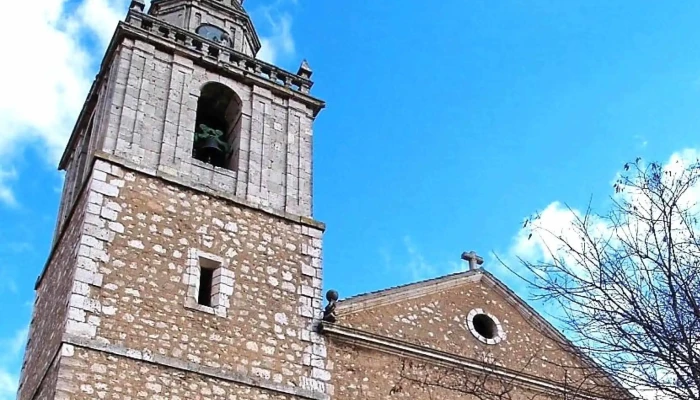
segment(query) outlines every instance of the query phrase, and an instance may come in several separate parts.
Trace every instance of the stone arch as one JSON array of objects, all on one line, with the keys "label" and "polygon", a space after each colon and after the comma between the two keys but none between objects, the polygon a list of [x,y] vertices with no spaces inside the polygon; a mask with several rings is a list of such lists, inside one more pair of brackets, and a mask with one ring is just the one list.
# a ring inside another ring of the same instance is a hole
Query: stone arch
[{"label": "stone arch", "polygon": [[[227,86],[218,82],[208,82],[201,87],[197,105],[193,151],[193,156],[199,160],[216,166],[233,170],[237,170],[237,163],[242,117],[242,100],[234,90]],[[212,135],[218,136],[218,141],[210,139]]]}]

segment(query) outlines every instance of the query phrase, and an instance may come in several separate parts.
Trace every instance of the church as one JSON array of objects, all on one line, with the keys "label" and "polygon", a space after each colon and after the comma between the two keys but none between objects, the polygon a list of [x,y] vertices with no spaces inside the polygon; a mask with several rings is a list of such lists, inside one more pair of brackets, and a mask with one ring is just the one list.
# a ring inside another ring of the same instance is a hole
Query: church
[{"label": "church", "polygon": [[52,249],[35,286],[36,295],[17,399],[203,399],[227,400],[466,399],[627,399],[631,396],[486,269],[481,258],[472,252],[461,255],[470,267],[464,272],[343,299],[333,289],[323,293],[322,239],[326,225],[313,218],[312,124],[326,104],[311,93],[313,70],[305,60],[294,73],[255,58],[262,44],[241,0],[154,0],[148,9],[143,0],[132,0],[125,18],[118,25],[78,118],[59,167],[66,173]]}]

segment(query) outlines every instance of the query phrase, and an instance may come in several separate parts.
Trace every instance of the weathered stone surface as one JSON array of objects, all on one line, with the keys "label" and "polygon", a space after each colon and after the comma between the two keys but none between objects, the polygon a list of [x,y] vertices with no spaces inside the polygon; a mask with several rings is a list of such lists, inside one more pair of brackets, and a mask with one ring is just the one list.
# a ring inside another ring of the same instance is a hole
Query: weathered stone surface
[{"label": "weathered stone surface", "polygon": [[[110,107],[104,144],[99,150],[118,156],[146,170],[173,176],[189,185],[200,186],[237,196],[254,204],[298,215],[311,216],[312,177],[311,172],[313,114],[296,103],[280,101],[270,91],[224,77],[199,65],[188,63],[170,53],[138,41],[127,39],[119,51],[117,61],[120,71],[114,82],[114,91],[124,96],[115,98]],[[197,102],[201,88],[208,82],[219,82],[231,88],[242,101],[241,131],[237,146],[235,169],[216,168],[192,158]],[[109,197],[114,191],[97,185],[99,193]],[[138,82],[149,81],[150,90],[141,90]],[[140,112],[147,109],[155,111],[150,113]]]},{"label": "weathered stone surface", "polygon": [[[477,399],[480,398],[468,393],[471,389],[481,386],[482,378],[462,374],[453,370],[441,370],[430,365],[427,375],[422,361],[406,359],[396,355],[357,347],[344,343],[331,342],[333,353],[329,356],[333,361],[333,400],[344,400],[365,399],[369,400],[394,399],[429,400],[433,399],[450,400]],[[502,398],[511,400],[554,399],[559,397],[549,397],[541,393],[536,393],[515,385],[506,384],[507,391]],[[480,393],[483,399],[497,398],[496,394],[504,388],[504,381],[493,379],[490,392]],[[405,378],[418,379],[431,384],[422,385]],[[444,387],[453,387],[461,390],[448,390]],[[409,367],[409,361],[414,361],[413,368]]]},{"label": "weathered stone surface", "polygon": [[[53,391],[49,384],[56,379],[57,369],[52,365],[61,345],[61,340],[68,313],[66,302],[73,288],[77,254],[81,241],[87,196],[83,195],[76,206],[72,215],[67,221],[63,233],[57,240],[55,249],[51,257],[38,281],[34,303],[34,309],[29,334],[31,340],[28,344],[25,353],[25,358],[18,396],[20,400],[32,398],[34,392]],[[50,380],[45,380],[42,387],[38,388],[44,374],[51,376]],[[56,369],[49,372],[50,368]]]},{"label": "weathered stone surface", "polygon": [[[262,385],[261,380],[289,388],[307,388],[306,380],[320,379],[312,390],[324,392],[331,373],[323,368],[317,351],[325,339],[311,333],[321,312],[321,224],[312,220],[312,122],[323,103],[309,96],[310,81],[278,69],[264,79],[256,69],[251,80],[240,75],[242,65],[219,68],[224,64],[184,56],[195,49],[211,56],[218,47],[193,35],[201,23],[213,23],[231,31],[229,47],[253,57],[260,44],[239,2],[213,5],[197,4],[197,12],[184,17],[180,11],[156,9],[163,21],[149,20],[157,35],[117,35],[74,130],[61,166],[67,171],[56,230],[55,248],[37,286],[37,296],[19,394],[21,400],[39,398],[223,398],[243,400],[250,398],[288,399],[249,387],[235,389],[213,382],[198,382],[197,369],[207,368],[257,379],[248,386]],[[241,102],[234,129],[241,132],[230,138],[235,150],[227,168],[217,168],[192,158],[198,102],[203,85],[213,82],[229,87]],[[95,352],[78,351],[66,338],[128,349],[123,356],[155,363],[168,358],[192,367],[187,377],[164,366],[145,366]],[[126,29],[149,30],[141,21],[150,18],[134,10],[128,16]],[[200,292],[205,270],[212,270],[209,301],[200,301]],[[238,63],[226,53],[213,55],[228,63]],[[167,22],[193,32],[184,35]],[[181,380],[184,390],[166,382]],[[148,368],[160,369],[151,376],[145,373]],[[250,59],[257,68],[264,64]]]},{"label": "weathered stone surface", "polygon": [[[449,353],[473,359],[481,359],[485,352],[491,353],[496,362],[512,369],[554,380],[563,380],[563,369],[559,365],[572,367],[581,363],[571,353],[563,350],[559,344],[549,337],[543,334],[541,328],[536,326],[492,287],[484,285],[480,282],[467,282],[457,287],[432,293],[415,298],[407,298],[393,303],[343,315],[340,322],[344,325]],[[480,309],[497,317],[505,334],[505,339],[496,345],[484,344],[470,332],[467,322],[468,314],[475,309]]]},{"label": "weathered stone surface", "polygon": [[275,400],[290,400],[300,398],[296,396],[257,388],[193,372],[175,370],[155,364],[76,347],[73,356],[63,357],[61,368],[65,375],[61,393],[66,397],[75,400],[144,398],[158,400],[196,399]]},{"label": "weathered stone surface", "polygon": [[[322,368],[322,362],[310,365],[310,356],[325,350],[323,339],[312,333],[314,322],[321,313],[320,293],[301,288],[310,288],[316,278],[301,273],[301,265],[319,265],[320,252],[302,252],[302,248],[320,249],[320,241],[299,223],[185,188],[136,172],[125,172],[116,165],[98,159],[84,191],[83,211],[73,215],[86,217],[70,222],[60,244],[39,285],[39,303],[44,292],[60,290],[68,300],[68,311],[55,311],[40,324],[32,323],[33,339],[45,334],[52,346],[29,347],[27,367],[33,372],[22,374],[28,391],[20,390],[20,399],[30,399],[42,374],[59,349],[63,332],[74,337],[128,348],[130,357],[153,360],[156,355],[182,360],[186,364],[254,377],[290,387],[305,387],[303,378],[322,378],[314,388],[324,393],[331,373]],[[200,268],[211,267],[212,263],[219,265],[212,277],[212,305],[208,307],[196,304]],[[36,307],[39,314],[52,310],[49,306]],[[115,185],[111,184],[117,176],[129,176]],[[84,395],[94,395],[96,390],[93,386]],[[90,374],[104,369],[91,366]],[[110,224],[119,224],[120,229],[109,229]],[[64,384],[60,376],[56,383],[59,387]],[[107,387],[102,392],[111,393]]]},{"label": "weathered stone surface", "polygon": [[[414,385],[400,372],[410,366],[414,380],[423,381],[425,373],[440,381],[436,386],[452,381],[479,383],[477,372],[485,365],[492,365],[503,372],[488,372],[501,386],[516,387],[507,398],[525,398],[525,386],[529,390],[548,391],[553,387],[606,393],[617,390],[615,384],[591,363],[577,355],[561,336],[494,277],[480,270],[471,270],[464,273],[359,296],[340,302],[337,311],[340,316],[338,323],[324,329],[328,338],[325,369],[331,372],[329,389],[340,399],[361,397],[383,399],[382,386],[405,385],[403,392],[392,392],[392,396],[423,399],[429,398],[425,392],[430,385]],[[445,391],[432,387],[440,398],[458,398],[459,390]],[[491,328],[485,329],[484,317],[492,318]],[[482,321],[477,329],[477,318]]]}]

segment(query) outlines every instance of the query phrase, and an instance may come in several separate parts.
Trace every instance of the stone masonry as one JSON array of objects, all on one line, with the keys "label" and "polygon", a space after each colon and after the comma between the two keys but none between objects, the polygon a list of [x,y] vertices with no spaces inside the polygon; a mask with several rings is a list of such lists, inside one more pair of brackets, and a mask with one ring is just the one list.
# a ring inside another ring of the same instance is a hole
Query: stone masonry
[{"label": "stone masonry", "polygon": [[[126,39],[121,45],[115,61],[117,71],[111,109],[106,130],[100,150],[119,156],[152,172],[173,175],[191,184],[226,192],[256,204],[305,216],[311,216],[311,135],[312,111],[297,101],[278,98],[267,88],[246,85],[231,77],[225,77],[194,64],[192,59],[158,50],[152,44]],[[206,82],[220,82],[234,90],[243,102],[243,113],[238,171],[215,168],[191,157],[198,98],[202,87]],[[150,136],[138,132],[154,132]]]},{"label": "stone masonry", "polygon": [[[470,398],[456,391],[422,385],[433,373],[459,370],[485,377],[488,386],[504,376],[518,387],[503,399],[559,399],[571,393],[563,384],[578,383],[609,388],[607,377],[577,375],[578,367],[591,365],[563,342],[557,332],[490,274],[476,267],[484,260],[469,252],[470,271],[336,302],[327,309],[335,322],[322,321],[322,239],[325,225],[313,219],[312,124],[325,103],[310,95],[312,70],[305,60],[295,74],[254,58],[261,45],[240,0],[154,0],[147,14],[143,0],[132,0],[125,21],[119,24],[60,163],[66,174],[53,247],[36,285],[36,296],[18,394],[18,400],[119,399],[310,400]],[[204,120],[227,131],[226,163],[214,163],[195,148],[195,126]],[[227,34],[226,40],[197,34],[204,24]],[[418,380],[406,380],[406,370]]]},{"label": "stone masonry", "polygon": [[[83,195],[75,206],[74,211],[68,220],[42,275],[37,283],[28,343],[26,348],[19,391],[19,399],[33,398],[29,391],[52,392],[55,388],[58,371],[57,364],[61,348],[63,329],[66,323],[68,312],[68,299],[73,287],[75,271],[81,239],[83,232],[87,196]],[[48,395],[35,398],[49,398]]]},{"label": "stone masonry", "polygon": [[[101,72],[94,84],[61,165],[67,169],[67,184],[62,200],[60,216],[71,210],[75,199],[73,187],[81,185],[85,177],[80,165],[88,165],[95,150],[114,155],[154,175],[169,175],[192,187],[221,192],[268,210],[280,210],[293,215],[312,217],[312,123],[324,103],[308,95],[310,70],[300,68],[300,77],[259,61],[254,61],[253,72],[264,71],[265,76],[251,74],[235,65],[222,69],[220,56],[225,53],[242,57],[238,63],[249,65],[253,60],[203,40],[196,48],[182,49],[176,35],[187,35],[187,43],[192,43],[194,34],[132,9],[115,36],[119,39],[108,50]],[[210,82],[220,83],[233,90],[242,102],[241,130],[235,170],[213,167],[192,157],[197,104],[203,86]],[[145,26],[152,31],[167,29],[172,34],[171,42],[143,32]],[[209,48],[217,49],[218,58],[202,57],[201,52],[209,53]],[[90,143],[83,157],[79,157],[83,143]],[[296,90],[291,82],[300,85]]]},{"label": "stone masonry", "polygon": [[[333,392],[324,337],[316,332],[322,312],[322,237],[325,225],[312,219],[312,122],[324,104],[309,95],[311,69],[305,64],[296,75],[252,58],[260,44],[239,1],[154,1],[150,14],[144,13],[143,1],[133,0],[125,22],[119,25],[60,164],[67,171],[52,253],[36,285],[37,296],[17,399],[127,399],[131,398],[300,399],[327,399]],[[226,86],[240,101],[240,130],[232,169],[216,167],[193,158],[194,128],[202,86],[212,82]],[[196,26],[167,20],[182,11],[199,23],[221,24],[234,35],[231,48],[196,35]]]},{"label": "stone masonry", "polygon": [[193,31],[198,27],[204,24],[211,25],[223,28],[229,34],[231,48],[239,52],[253,57],[261,47],[260,40],[253,27],[249,17],[242,8],[241,0],[223,0],[224,4],[232,6],[227,8],[217,7],[210,7],[206,0],[202,0],[198,3],[192,4],[189,9],[185,6],[186,0],[162,0],[155,1],[157,9],[152,12],[161,20],[165,21],[174,26]]},{"label": "stone masonry", "polygon": [[[484,351],[489,351],[497,362],[523,372],[556,380],[563,379],[559,365],[567,365],[574,367],[577,361],[570,353],[563,351],[555,341],[545,336],[515,308],[510,305],[490,287],[480,282],[476,282],[413,299],[409,299],[393,304],[368,310],[364,312],[345,315],[342,320],[344,325],[365,331],[391,337],[437,350],[473,359],[480,359]],[[473,309],[481,309],[496,316],[502,322],[506,338],[496,346],[483,343],[469,331],[468,316]],[[557,361],[551,364],[546,360]],[[538,361],[532,362],[533,356]]]},{"label": "stone masonry", "polygon": [[[219,385],[246,384],[253,380],[272,393],[297,395],[303,398],[315,398],[326,392],[330,376],[325,367],[325,340],[314,331],[314,319],[321,314],[321,229],[317,226],[297,223],[245,207],[137,172],[98,159],[84,196],[86,200],[85,220],[80,231],[72,285],[66,291],[69,295],[63,338],[54,339],[53,353],[36,362],[28,362],[19,398],[36,398],[26,388],[36,388],[36,384],[25,379],[42,375],[39,368],[57,357],[65,377],[81,376],[101,367],[84,361],[104,357],[90,352],[101,352],[127,363],[146,362],[157,365],[159,374],[173,366],[184,373],[203,373]],[[221,300],[208,309],[193,302],[190,280],[194,274],[195,263],[202,255],[220,263],[226,272],[218,274]],[[91,398],[94,389],[72,379],[59,379],[58,390],[66,398]],[[72,281],[70,277],[53,277],[47,274],[40,281],[39,288],[54,288]],[[115,393],[123,382],[106,378],[104,393]],[[42,308],[37,307],[37,320],[43,320]],[[60,317],[53,332],[60,332]],[[46,349],[45,344],[37,343],[37,349]],[[34,354],[30,344],[27,354]]]},{"label": "stone masonry", "polygon": [[[531,309],[491,275],[482,270],[476,269],[462,273],[359,296],[338,302],[336,324],[324,324],[324,332],[328,339],[328,361],[337,400],[401,398],[423,400],[472,398],[468,391],[480,386],[482,397],[475,398],[514,400],[588,398],[592,394],[605,395],[607,400],[628,398],[618,387],[588,361],[575,354],[564,339]],[[494,323],[493,339],[484,339],[474,328],[474,315],[489,315]]]}]

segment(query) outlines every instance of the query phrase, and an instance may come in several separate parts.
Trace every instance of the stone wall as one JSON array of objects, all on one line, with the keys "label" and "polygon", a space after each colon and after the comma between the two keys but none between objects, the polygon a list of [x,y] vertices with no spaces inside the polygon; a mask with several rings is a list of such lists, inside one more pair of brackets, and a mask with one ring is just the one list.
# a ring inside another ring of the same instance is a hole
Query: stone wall
[{"label": "stone wall", "polygon": [[300,398],[293,395],[260,389],[192,372],[177,370],[148,362],[108,354],[66,344],[66,354],[63,358],[61,369],[65,374],[64,387],[61,395],[57,399],[85,400],[100,399],[141,399],[164,400],[205,399],[216,400],[290,400]]},{"label": "stone wall", "polygon": [[[333,385],[335,389],[333,400],[353,400],[357,399],[370,400],[376,399],[447,400],[476,400],[480,398],[469,393],[476,389],[487,388],[483,378],[466,374],[452,369],[441,369],[434,365],[418,360],[356,346],[330,339],[328,344],[329,358],[333,363]],[[511,385],[505,380],[492,380],[487,390],[481,392],[483,399],[498,399],[498,394],[503,394],[502,400],[530,400],[534,399],[547,400],[551,398],[540,393],[534,398],[535,393],[526,389]],[[423,384],[416,383],[415,379],[420,380]],[[410,361],[414,363],[413,367],[409,366]]]},{"label": "stone wall", "polygon": [[[325,367],[326,350],[323,338],[314,332],[314,322],[321,314],[321,229],[317,226],[299,223],[211,196],[97,159],[90,183],[86,230],[81,242],[90,248],[89,255],[79,266],[87,266],[84,282],[76,282],[73,288],[70,317],[66,331],[69,336],[94,346],[108,345],[137,359],[152,360],[156,357],[215,369],[223,374],[252,377],[262,381],[326,393],[330,374]],[[232,295],[222,293],[221,300],[226,312],[219,312],[214,308],[195,306],[190,286],[192,275],[188,259],[193,250],[222,258],[229,272],[224,277],[231,279]]]},{"label": "stone wall", "polygon": [[249,30],[252,26],[248,16],[242,11],[238,0],[228,0],[219,2],[218,7],[213,7],[209,4],[193,3],[185,1],[173,2],[169,4],[162,4],[155,12],[151,11],[152,15],[175,26],[194,32],[201,24],[210,24],[225,30],[233,41],[230,47],[235,50],[251,57],[255,56],[260,46],[259,39],[256,32]]},{"label": "stone wall", "polygon": [[116,77],[117,68],[112,68],[104,73],[102,80],[98,79],[94,84],[78,122],[75,127],[72,139],[62,167],[66,170],[54,237],[54,244],[61,232],[66,219],[69,215],[91,171],[94,153],[101,147],[103,138],[106,131],[108,106],[111,106],[113,85]]},{"label": "stone wall", "polygon": [[[565,369],[569,380],[580,374],[581,361],[564,349],[558,343],[527,319],[512,305],[492,287],[479,282],[470,282],[453,288],[422,296],[339,316],[339,324],[397,339],[429,348],[481,361],[487,360],[516,371],[538,376],[544,379],[563,382]],[[468,314],[475,309],[482,309],[499,320],[505,336],[500,343],[493,345],[482,343],[470,331],[466,323]]]},{"label": "stone wall", "polygon": [[[141,40],[124,39],[115,57],[118,71],[114,85],[112,103],[102,147],[103,151],[119,156],[145,169],[174,176],[191,186],[216,189],[266,208],[280,210],[293,214],[310,217],[312,213],[312,163],[312,133],[313,111],[292,96],[282,98],[262,86],[241,83],[237,74],[223,75],[221,70],[214,72],[172,51],[163,51]],[[231,88],[242,101],[242,121],[237,166],[237,171],[214,167],[193,158],[192,153],[197,106],[201,88],[208,82],[218,82]]]},{"label": "stone wall", "polygon": [[72,289],[76,263],[84,222],[84,211],[87,205],[87,195],[83,192],[67,222],[62,235],[58,238],[55,250],[48,262],[37,284],[32,317],[18,396],[19,400],[31,399],[40,384],[47,374],[47,370],[51,366],[59,351],[62,337],[67,318],[67,309],[70,293]]},{"label": "stone wall", "polygon": [[61,399],[61,397],[56,395],[60,371],[59,365],[60,359],[60,353],[57,352],[56,357],[52,362],[49,368],[47,369],[39,387],[34,396],[33,399],[38,400],[52,400]]}]

